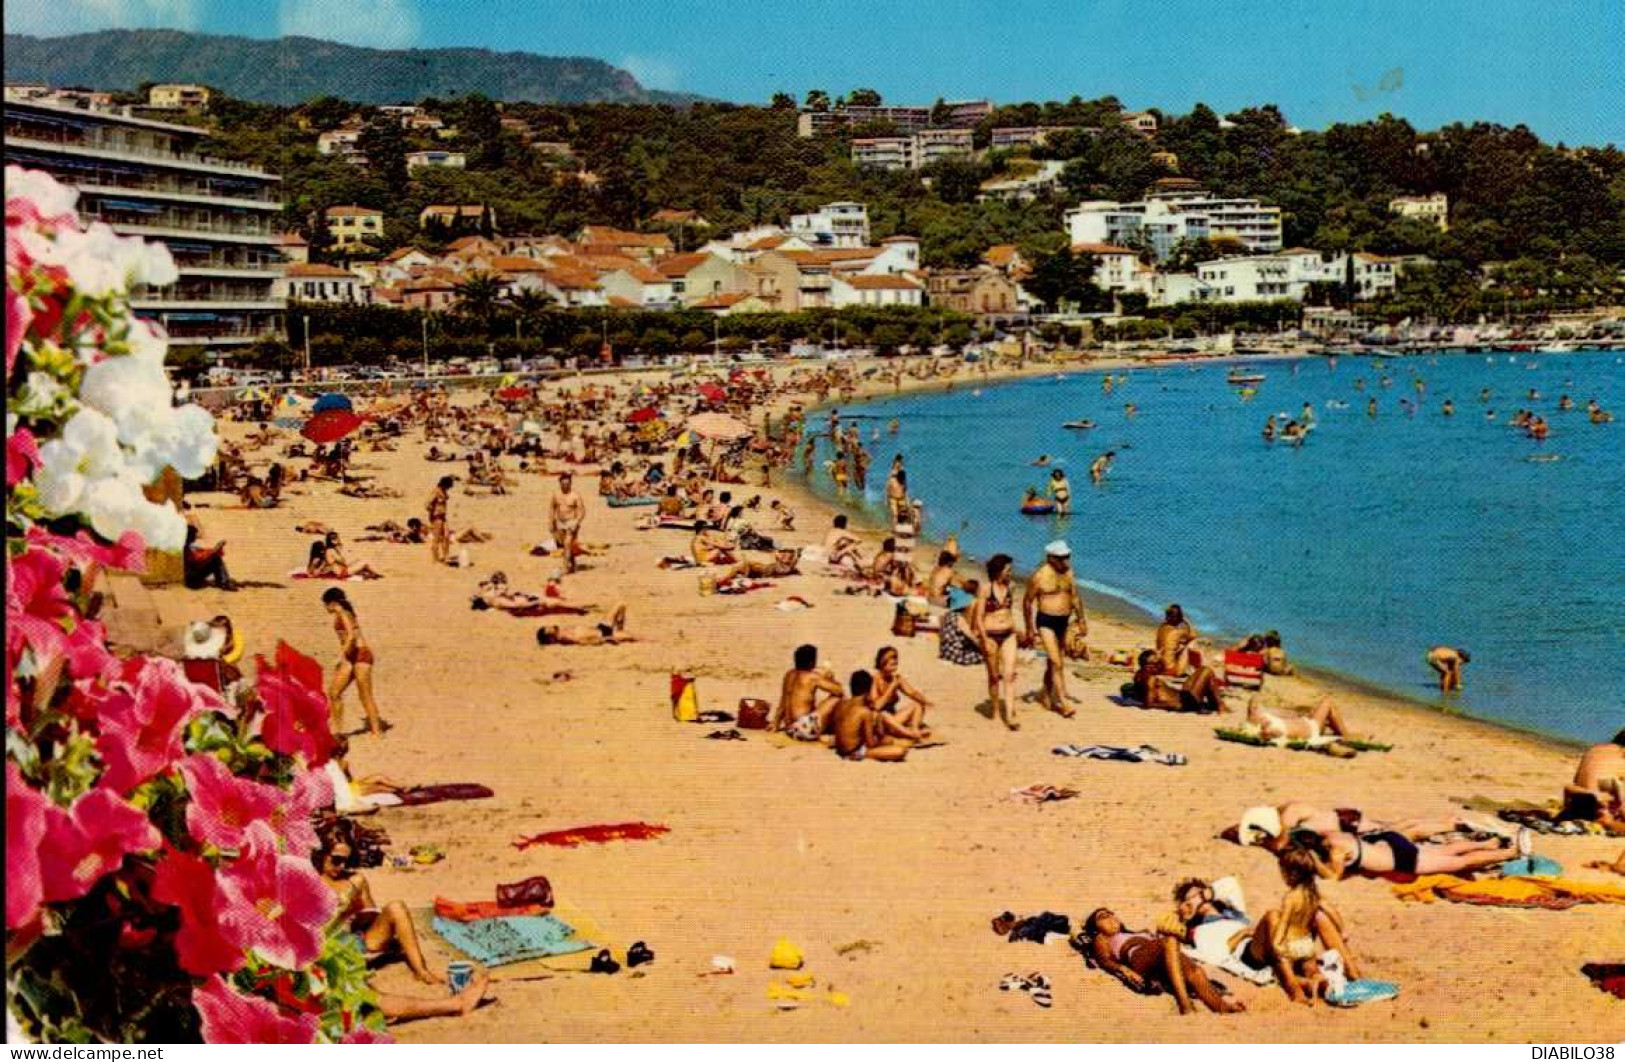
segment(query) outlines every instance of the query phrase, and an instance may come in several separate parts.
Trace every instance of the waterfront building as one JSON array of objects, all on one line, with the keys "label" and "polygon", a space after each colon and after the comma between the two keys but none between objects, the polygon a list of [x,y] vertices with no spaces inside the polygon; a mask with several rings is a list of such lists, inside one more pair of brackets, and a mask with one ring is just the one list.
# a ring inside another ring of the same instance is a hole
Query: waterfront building
[{"label": "waterfront building", "polygon": [[318,263],[289,263],[285,268],[283,277],[277,282],[277,292],[290,303],[358,304],[370,302],[369,291],[362,278],[347,270],[336,266]]},{"label": "waterfront building", "polygon": [[132,116],[116,109],[77,106],[46,98],[29,99],[8,89],[4,104],[4,149],[7,163],[47,172],[78,190],[80,217],[109,224],[115,232],[166,244],[181,275],[175,283],[162,288],[136,288],[130,295],[135,315],[159,322],[177,343],[215,349],[245,343],[283,331],[285,300],[275,290],[284,266],[274,222],[281,211],[280,177],[243,163],[207,157],[198,150],[208,135],[200,128]]}]

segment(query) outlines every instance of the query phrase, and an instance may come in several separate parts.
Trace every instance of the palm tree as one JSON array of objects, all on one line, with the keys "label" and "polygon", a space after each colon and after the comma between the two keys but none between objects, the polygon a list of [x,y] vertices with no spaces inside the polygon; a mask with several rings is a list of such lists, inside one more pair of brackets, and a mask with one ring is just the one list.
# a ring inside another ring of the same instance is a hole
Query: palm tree
[{"label": "palm tree", "polygon": [[493,273],[479,272],[471,274],[458,284],[455,290],[458,297],[458,312],[466,316],[483,318],[488,320],[503,291],[503,281]]},{"label": "palm tree", "polygon": [[519,333],[521,325],[533,322],[555,304],[553,298],[542,291],[520,287],[510,295],[507,302],[516,315],[516,338]]}]

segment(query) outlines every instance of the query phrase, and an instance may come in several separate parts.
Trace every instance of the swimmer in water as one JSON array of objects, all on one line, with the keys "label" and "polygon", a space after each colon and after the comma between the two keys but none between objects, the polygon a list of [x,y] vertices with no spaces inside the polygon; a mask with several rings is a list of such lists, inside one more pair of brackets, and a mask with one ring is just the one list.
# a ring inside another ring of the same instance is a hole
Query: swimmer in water
[{"label": "swimmer in water", "polygon": [[898,419],[894,418],[889,422],[889,433],[892,435],[898,435],[900,426]]},{"label": "swimmer in water", "polygon": [[1108,451],[1098,457],[1091,463],[1089,472],[1092,483],[1096,485],[1100,485],[1115,459],[1115,451]]},{"label": "swimmer in water", "polygon": [[1364,391],[1365,387],[1365,382],[1363,378],[1356,378],[1354,382],[1354,388],[1358,391]]},{"label": "swimmer in water", "polygon": [[1375,398],[1370,398],[1367,404],[1367,416],[1374,419],[1378,416],[1378,404]]},{"label": "swimmer in water", "polygon": [[1050,456],[1046,454],[1043,454],[1030,463],[1032,467],[1042,467],[1047,466],[1050,462]]},{"label": "swimmer in water", "polygon": [[1455,408],[1452,400],[1446,399],[1443,404],[1442,409],[1443,416],[1454,416]]},{"label": "swimmer in water", "polygon": [[1574,404],[1569,395],[1563,394],[1560,398],[1558,405],[1559,411],[1568,411],[1574,409]]},{"label": "swimmer in water", "polygon": [[1486,411],[1485,418],[1488,421],[1495,421],[1497,416],[1496,411],[1492,409]]},{"label": "swimmer in water", "polygon": [[1057,468],[1052,471],[1048,487],[1050,496],[1055,503],[1059,514],[1064,515],[1070,514],[1070,486],[1062,470]]},{"label": "swimmer in water", "polygon": [[1276,431],[1275,416],[1272,414],[1267,420],[1262,432],[1263,440],[1267,443],[1273,443],[1276,436]]},{"label": "swimmer in water", "polygon": [[1491,397],[1491,389],[1485,386],[1479,393],[1479,401],[1482,403],[1487,403]]},{"label": "swimmer in water", "polygon": [[1133,403],[1127,403],[1124,408],[1125,414],[1128,418],[1132,418],[1138,413],[1137,406]]}]

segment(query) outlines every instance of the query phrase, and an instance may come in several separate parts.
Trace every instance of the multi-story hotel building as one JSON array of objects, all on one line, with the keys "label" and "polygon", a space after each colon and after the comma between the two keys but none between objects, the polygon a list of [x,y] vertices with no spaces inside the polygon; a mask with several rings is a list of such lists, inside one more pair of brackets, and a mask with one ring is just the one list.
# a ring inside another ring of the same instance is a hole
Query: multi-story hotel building
[{"label": "multi-story hotel building", "polygon": [[7,163],[44,171],[79,190],[79,216],[88,221],[104,221],[120,234],[138,236],[166,244],[180,273],[172,286],[132,290],[131,307],[138,316],[161,322],[174,342],[214,349],[245,343],[282,332],[286,301],[276,293],[283,262],[273,221],[282,207],[278,192],[280,178],[244,164],[204,156],[196,150],[207,134],[199,128],[135,117],[109,108],[81,108],[46,100],[23,98],[8,91],[4,103],[4,154]]}]

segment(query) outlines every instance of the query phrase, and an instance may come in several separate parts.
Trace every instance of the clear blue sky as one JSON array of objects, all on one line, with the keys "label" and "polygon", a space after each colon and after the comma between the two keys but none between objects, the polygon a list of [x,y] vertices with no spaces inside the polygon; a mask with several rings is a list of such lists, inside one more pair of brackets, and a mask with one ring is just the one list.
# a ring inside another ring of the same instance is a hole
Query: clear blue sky
[{"label": "clear blue sky", "polygon": [[1200,100],[1223,113],[1252,103],[1277,102],[1291,121],[1307,129],[1393,112],[1427,130],[1460,119],[1526,124],[1547,139],[1593,144],[1625,142],[1625,0],[1178,0],[750,0],[729,4],[692,0],[6,0],[6,30],[49,35],[112,27],[160,26],[261,37],[296,33],[382,47],[465,45],[601,58],[631,70],[647,85],[745,102],[764,102],[777,90],[876,88],[891,102],[929,102],[940,96],[1001,101],[1115,95],[1130,107],[1184,111]]}]

